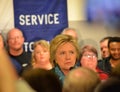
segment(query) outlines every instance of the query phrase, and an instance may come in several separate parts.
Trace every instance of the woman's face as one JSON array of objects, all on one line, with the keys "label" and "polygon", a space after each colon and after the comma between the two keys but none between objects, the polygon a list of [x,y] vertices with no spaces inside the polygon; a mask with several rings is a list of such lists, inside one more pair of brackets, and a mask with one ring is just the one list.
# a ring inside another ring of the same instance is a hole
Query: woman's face
[{"label": "woman's face", "polygon": [[46,63],[44,62],[49,61],[50,57],[50,54],[48,49],[40,45],[39,46],[38,44],[34,50],[34,57],[37,64],[38,62],[41,63]]},{"label": "woman's face", "polygon": [[84,52],[81,58],[81,61],[80,62],[82,67],[86,67],[94,70],[95,68],[96,70],[97,64],[97,57],[95,53],[89,51],[85,51],[87,52]]},{"label": "woman's face", "polygon": [[56,54],[55,58],[56,56],[55,60],[57,64],[58,64],[62,71],[63,70],[69,70],[72,66],[73,68],[76,62],[77,54],[77,53],[75,48],[72,44],[68,42],[68,43],[61,44],[58,48],[56,52]]}]

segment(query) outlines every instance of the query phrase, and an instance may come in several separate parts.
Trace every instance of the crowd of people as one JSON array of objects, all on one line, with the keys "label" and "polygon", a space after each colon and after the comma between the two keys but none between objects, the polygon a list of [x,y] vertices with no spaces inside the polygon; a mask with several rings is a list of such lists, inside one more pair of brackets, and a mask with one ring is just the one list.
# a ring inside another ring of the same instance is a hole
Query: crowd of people
[{"label": "crowd of people", "polygon": [[[79,46],[77,33],[75,28],[66,28],[61,32],[62,33],[57,35],[49,42],[43,39],[34,42],[33,47],[33,52],[25,52],[23,46],[25,40],[24,35],[21,30],[17,28],[12,28],[7,34],[7,39],[4,43],[4,41],[1,33],[0,36],[0,57],[1,61],[0,68],[0,92],[114,92],[119,92],[120,88],[117,86],[120,85],[120,71],[119,73],[120,65],[120,37],[106,37],[102,39],[99,43],[100,43],[100,47],[101,53],[98,53],[97,49],[91,44],[83,45],[85,46],[81,47]],[[98,54],[101,54],[101,59],[98,59]]]}]

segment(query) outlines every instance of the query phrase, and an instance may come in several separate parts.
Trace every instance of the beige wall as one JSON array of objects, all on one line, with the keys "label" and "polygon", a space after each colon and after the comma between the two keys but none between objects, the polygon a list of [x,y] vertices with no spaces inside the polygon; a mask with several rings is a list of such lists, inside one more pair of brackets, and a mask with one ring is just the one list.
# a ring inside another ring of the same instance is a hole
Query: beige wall
[{"label": "beige wall", "polygon": [[71,21],[78,21],[85,20],[84,8],[85,0],[67,0],[68,6],[68,20]]},{"label": "beige wall", "polygon": [[0,33],[1,31],[3,35],[6,36],[6,34],[8,31],[10,29],[14,27],[14,23],[13,12],[13,5],[12,0],[0,0]]}]

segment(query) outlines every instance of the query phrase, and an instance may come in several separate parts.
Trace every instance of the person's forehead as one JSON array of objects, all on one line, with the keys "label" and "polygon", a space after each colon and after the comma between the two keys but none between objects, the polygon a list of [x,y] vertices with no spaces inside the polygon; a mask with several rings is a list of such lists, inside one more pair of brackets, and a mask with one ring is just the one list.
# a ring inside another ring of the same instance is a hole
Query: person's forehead
[{"label": "person's forehead", "polygon": [[67,33],[70,34],[68,33],[72,33],[76,34],[77,33],[73,30],[69,30],[65,32]]},{"label": "person's forehead", "polygon": [[117,45],[115,44],[119,45],[120,43],[120,42],[112,42],[109,44],[111,44],[115,45],[113,44]]},{"label": "person's forehead", "polygon": [[92,51],[86,51],[82,54],[96,54]]},{"label": "person's forehead", "polygon": [[108,39],[105,40],[99,43],[102,44],[108,44]]},{"label": "person's forehead", "polygon": [[18,30],[11,30],[8,35],[9,36],[10,36],[13,35],[11,36],[18,35],[22,35],[22,32]]}]

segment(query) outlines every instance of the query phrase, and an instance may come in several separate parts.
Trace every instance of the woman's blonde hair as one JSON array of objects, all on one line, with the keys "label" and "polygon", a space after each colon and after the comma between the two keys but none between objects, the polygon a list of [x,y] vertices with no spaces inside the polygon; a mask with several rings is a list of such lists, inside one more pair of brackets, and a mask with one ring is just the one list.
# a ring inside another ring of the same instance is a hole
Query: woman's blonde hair
[{"label": "woman's blonde hair", "polygon": [[57,50],[60,45],[68,42],[70,43],[75,47],[77,55],[76,61],[79,60],[79,55],[80,51],[79,48],[80,48],[77,41],[76,40],[76,39],[69,35],[61,34],[58,35],[54,38],[51,40],[50,45],[50,61],[53,65],[54,67],[55,65],[55,60],[56,56],[55,58],[56,52]]},{"label": "woman's blonde hair", "polygon": [[49,51],[50,51],[50,45],[48,41],[44,40],[38,40],[40,41],[36,41],[33,45],[33,49],[31,62],[32,64],[36,62],[35,61],[34,54],[35,54],[34,49],[39,45],[40,45],[45,48]]}]

